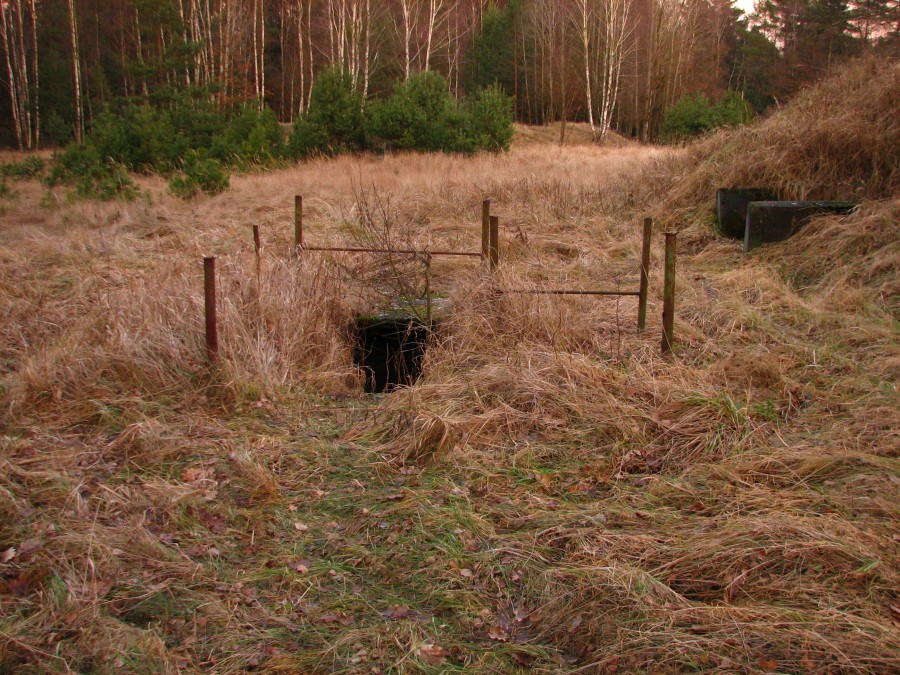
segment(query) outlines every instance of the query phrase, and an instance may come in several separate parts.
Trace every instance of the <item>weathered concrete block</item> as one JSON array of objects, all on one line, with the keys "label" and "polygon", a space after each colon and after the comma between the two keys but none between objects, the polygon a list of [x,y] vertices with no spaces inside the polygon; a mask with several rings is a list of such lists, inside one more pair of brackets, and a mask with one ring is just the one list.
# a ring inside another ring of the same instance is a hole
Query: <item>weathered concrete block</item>
[{"label": "weathered concrete block", "polygon": [[775,200],[779,197],[771,190],[763,188],[720,188],[716,194],[716,211],[719,230],[722,235],[736,239],[743,239],[745,230],[747,206],[750,202],[759,201]]},{"label": "weathered concrete block", "polygon": [[857,202],[834,201],[755,201],[748,204],[744,235],[744,253],[764,243],[783,241],[791,236],[813,217],[826,214],[847,214],[858,206]]}]

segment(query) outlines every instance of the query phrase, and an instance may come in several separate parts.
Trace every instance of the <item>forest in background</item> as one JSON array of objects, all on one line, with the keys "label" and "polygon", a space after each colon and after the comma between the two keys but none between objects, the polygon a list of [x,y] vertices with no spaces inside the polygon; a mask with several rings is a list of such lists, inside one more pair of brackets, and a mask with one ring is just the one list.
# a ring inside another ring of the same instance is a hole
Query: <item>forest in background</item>
[{"label": "forest in background", "polygon": [[98,115],[124,98],[169,106],[185,93],[207,97],[223,107],[245,104],[271,108],[281,122],[291,123],[308,109],[313,84],[322,71],[335,67],[347,71],[365,98],[381,98],[416,73],[433,70],[443,76],[457,99],[497,82],[513,100],[515,119],[530,125],[572,119],[590,123],[598,140],[610,129],[644,140],[658,139],[666,111],[675,105],[715,103],[737,92],[757,113],[782,100],[837,62],[867,49],[894,50],[900,39],[900,6],[896,0],[761,0],[750,18],[726,0],[2,0],[0,16],[0,145],[24,149],[61,145],[83,138]]}]

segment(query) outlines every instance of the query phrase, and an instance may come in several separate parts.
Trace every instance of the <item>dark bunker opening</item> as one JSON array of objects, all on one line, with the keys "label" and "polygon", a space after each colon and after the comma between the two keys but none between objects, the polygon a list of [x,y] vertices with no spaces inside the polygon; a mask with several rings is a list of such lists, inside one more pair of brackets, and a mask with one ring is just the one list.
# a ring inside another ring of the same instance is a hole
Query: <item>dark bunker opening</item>
[{"label": "dark bunker opening", "polygon": [[390,392],[399,387],[412,385],[420,376],[430,331],[427,325],[417,318],[358,317],[355,326],[356,339],[353,356],[354,363],[362,369],[365,375],[365,392],[370,393]]}]

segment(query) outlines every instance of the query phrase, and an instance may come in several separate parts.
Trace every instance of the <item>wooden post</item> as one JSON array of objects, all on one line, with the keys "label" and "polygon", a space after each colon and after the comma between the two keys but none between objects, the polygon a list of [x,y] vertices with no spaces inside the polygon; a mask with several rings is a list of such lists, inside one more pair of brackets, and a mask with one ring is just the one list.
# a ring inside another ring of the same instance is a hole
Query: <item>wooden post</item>
[{"label": "wooden post", "polygon": [[432,310],[431,287],[430,281],[431,277],[431,268],[432,258],[431,254],[426,254],[425,261],[425,272],[426,276],[425,281],[426,311],[426,320],[427,330],[431,332],[432,326]]},{"label": "wooden post", "polygon": [[662,352],[667,353],[671,351],[674,341],[675,280],[676,248],[677,233],[667,232],[665,236],[665,264],[664,287]]},{"label": "wooden post", "polygon": [[637,322],[639,330],[643,330],[646,326],[646,318],[649,284],[649,275],[650,253],[653,219],[648,217],[644,219],[640,277],[639,301],[638,310],[638,318]]},{"label": "wooden post", "polygon": [[208,360],[213,363],[218,359],[218,345],[216,303],[215,257],[205,257],[203,261],[204,265],[204,290],[205,312],[205,325],[206,347]]},{"label": "wooden post", "polygon": [[255,224],[252,226],[255,255],[255,262],[257,298],[259,300],[261,281],[261,242],[259,226]]},{"label": "wooden post", "polygon": [[295,199],[294,226],[294,251],[296,255],[298,255],[303,246],[303,215],[302,196],[296,194]]},{"label": "wooden post", "polygon": [[484,199],[482,205],[482,260],[487,262],[489,258],[490,236],[489,232],[490,228],[490,211],[491,203],[490,199]]},{"label": "wooden post", "polygon": [[499,217],[491,215],[489,218],[490,227],[489,238],[489,268],[492,270],[496,269],[499,263]]}]

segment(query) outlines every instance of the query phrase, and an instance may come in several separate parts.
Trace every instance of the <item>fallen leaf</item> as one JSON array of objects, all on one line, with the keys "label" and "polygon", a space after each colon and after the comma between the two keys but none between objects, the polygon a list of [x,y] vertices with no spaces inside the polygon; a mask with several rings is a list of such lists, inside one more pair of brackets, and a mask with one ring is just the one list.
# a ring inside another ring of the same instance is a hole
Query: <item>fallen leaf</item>
[{"label": "fallen leaf", "polygon": [[524,668],[530,668],[535,659],[533,655],[523,652],[513,652],[513,660],[520,666]]},{"label": "fallen leaf", "polygon": [[29,556],[33,553],[42,548],[43,544],[42,540],[35,538],[30,538],[21,543],[18,550],[18,556],[20,560]]},{"label": "fallen leaf", "polygon": [[758,663],[761,669],[766,672],[776,672],[778,668],[778,661],[773,659],[769,659],[761,658]]},{"label": "fallen leaf", "polygon": [[460,570],[460,575],[464,577],[465,578],[471,578],[475,575],[474,574],[471,569],[463,568],[461,569]]},{"label": "fallen leaf", "polygon": [[11,580],[7,584],[7,589],[9,593],[18,596],[24,596],[28,594],[29,590],[29,581],[26,575],[23,573]]},{"label": "fallen leaf", "polygon": [[427,665],[438,666],[444,663],[448,654],[446,650],[439,646],[431,643],[424,643],[417,648],[417,651],[420,657]]},{"label": "fallen leaf", "polygon": [[304,560],[293,565],[293,569],[301,574],[305,574],[309,572],[309,566]]},{"label": "fallen leaf", "polygon": [[227,529],[227,525],[226,520],[223,516],[212,513],[204,508],[200,508],[197,512],[200,520],[211,532],[218,534],[224,533]]},{"label": "fallen leaf", "polygon": [[187,467],[182,473],[182,480],[187,483],[195,483],[212,480],[214,473],[212,469],[196,467]]},{"label": "fallen leaf", "polygon": [[300,522],[295,522],[293,525],[294,529],[301,532],[304,532],[309,530],[309,526],[306,525]]},{"label": "fallen leaf", "polygon": [[6,563],[13,559],[16,554],[16,549],[13,547],[11,547],[0,553],[0,563]]},{"label": "fallen leaf", "polygon": [[488,634],[491,639],[497,641],[501,641],[505,642],[509,640],[509,636],[506,630],[502,626],[496,625],[488,629]]},{"label": "fallen leaf", "polygon": [[316,621],[320,623],[333,624],[339,624],[347,626],[353,624],[354,620],[351,616],[333,612],[327,612],[316,617]]}]

